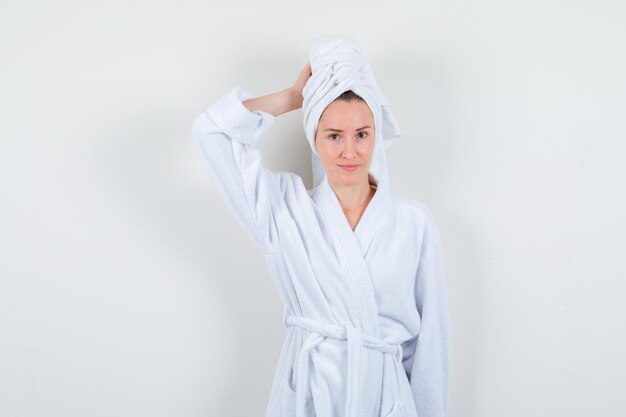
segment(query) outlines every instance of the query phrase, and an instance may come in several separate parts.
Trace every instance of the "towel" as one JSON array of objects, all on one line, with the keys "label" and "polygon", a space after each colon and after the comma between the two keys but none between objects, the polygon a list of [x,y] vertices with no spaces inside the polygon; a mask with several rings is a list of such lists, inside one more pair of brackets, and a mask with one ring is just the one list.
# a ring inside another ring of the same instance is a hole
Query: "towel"
[{"label": "towel", "polygon": [[309,60],[311,67],[311,75],[303,89],[303,122],[305,133],[312,150],[313,186],[317,186],[323,179],[326,174],[315,146],[315,135],[320,117],[326,107],[345,91],[351,90],[365,100],[374,115],[375,129],[375,143],[369,173],[376,179],[377,189],[388,186],[388,171],[385,151],[394,140],[402,134],[391,110],[390,105],[379,89],[368,60],[365,56],[361,45],[357,40],[345,35],[328,34],[319,36],[313,39],[310,49]]}]

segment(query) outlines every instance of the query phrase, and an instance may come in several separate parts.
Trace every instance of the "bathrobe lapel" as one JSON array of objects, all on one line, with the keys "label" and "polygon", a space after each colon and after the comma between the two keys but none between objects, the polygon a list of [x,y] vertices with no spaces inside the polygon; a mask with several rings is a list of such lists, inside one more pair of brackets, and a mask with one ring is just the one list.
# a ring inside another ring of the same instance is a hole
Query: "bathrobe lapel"
[{"label": "bathrobe lapel", "polygon": [[380,331],[378,323],[378,310],[375,298],[375,293],[370,270],[366,258],[367,252],[371,242],[385,214],[385,209],[389,201],[389,195],[386,189],[379,187],[361,217],[354,231],[352,230],[335,193],[325,176],[318,188],[317,198],[329,222],[330,229],[340,243],[339,247],[343,249],[350,269],[348,279],[352,280],[351,284],[355,292],[356,303],[359,307],[361,320],[361,325],[364,332],[376,337],[380,337]]}]

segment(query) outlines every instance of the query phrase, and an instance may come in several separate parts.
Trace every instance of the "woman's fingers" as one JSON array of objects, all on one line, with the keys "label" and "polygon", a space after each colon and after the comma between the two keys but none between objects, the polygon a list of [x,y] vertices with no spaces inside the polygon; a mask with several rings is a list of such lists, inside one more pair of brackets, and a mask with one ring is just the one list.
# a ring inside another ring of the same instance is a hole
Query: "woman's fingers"
[{"label": "woman's fingers", "polygon": [[288,89],[291,102],[292,102],[292,109],[296,109],[301,108],[304,100],[302,93],[305,85],[312,74],[310,63],[307,63],[303,69],[300,72],[293,86]]},{"label": "woman's fingers", "polygon": [[298,92],[298,93],[302,94],[302,91],[306,83],[310,77],[312,73],[310,63],[307,63],[303,69],[301,70],[299,75],[295,83],[294,82],[294,87]]}]

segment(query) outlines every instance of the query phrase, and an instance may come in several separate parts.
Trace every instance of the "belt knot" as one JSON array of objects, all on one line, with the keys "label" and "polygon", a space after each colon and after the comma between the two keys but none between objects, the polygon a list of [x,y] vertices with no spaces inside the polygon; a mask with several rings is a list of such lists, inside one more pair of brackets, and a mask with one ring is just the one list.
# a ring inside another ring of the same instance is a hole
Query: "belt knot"
[{"label": "belt knot", "polygon": [[298,326],[312,332],[306,337],[298,354],[294,371],[294,377],[296,381],[296,417],[307,417],[306,396],[309,380],[310,350],[329,337],[338,340],[345,340],[348,344],[348,360],[347,393],[345,412],[345,417],[359,417],[360,391],[360,375],[362,356],[362,348],[369,348],[385,353],[393,354],[397,361],[402,364],[403,353],[401,344],[390,344],[379,338],[364,333],[359,329],[351,325],[342,326],[329,323],[320,322],[301,316],[290,315],[285,311],[283,318],[283,325],[287,329],[291,326]]}]

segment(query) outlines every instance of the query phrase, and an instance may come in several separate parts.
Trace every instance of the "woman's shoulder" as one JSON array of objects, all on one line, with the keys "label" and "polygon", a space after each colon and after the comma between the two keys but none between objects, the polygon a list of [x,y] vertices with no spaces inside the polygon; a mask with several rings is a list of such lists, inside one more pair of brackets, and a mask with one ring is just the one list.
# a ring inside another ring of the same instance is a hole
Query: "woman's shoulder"
[{"label": "woman's shoulder", "polygon": [[394,193],[391,192],[392,200],[396,209],[401,212],[404,212],[423,222],[433,222],[434,220],[433,213],[430,207],[422,201]]}]

